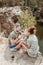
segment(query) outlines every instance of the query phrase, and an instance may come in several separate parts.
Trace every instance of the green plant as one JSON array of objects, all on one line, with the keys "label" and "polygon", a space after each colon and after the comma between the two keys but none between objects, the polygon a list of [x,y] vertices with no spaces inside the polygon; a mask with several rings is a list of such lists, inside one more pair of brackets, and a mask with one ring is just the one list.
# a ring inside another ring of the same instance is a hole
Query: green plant
[{"label": "green plant", "polygon": [[29,27],[35,25],[36,23],[35,17],[31,16],[30,13],[29,14],[27,9],[26,11],[24,11],[19,19],[19,21],[21,25],[22,28]]}]

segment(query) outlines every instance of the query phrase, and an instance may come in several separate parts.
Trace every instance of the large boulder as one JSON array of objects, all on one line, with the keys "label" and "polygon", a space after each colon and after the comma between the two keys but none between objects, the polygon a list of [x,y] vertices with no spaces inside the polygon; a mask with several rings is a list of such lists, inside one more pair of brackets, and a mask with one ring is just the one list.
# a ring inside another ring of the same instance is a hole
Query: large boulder
[{"label": "large boulder", "polygon": [[[23,52],[22,49],[21,49],[17,51],[13,51],[9,48],[7,42],[8,44],[8,39],[1,37],[0,38],[3,40],[0,40],[5,42],[0,42],[0,65],[43,65],[43,56],[39,53],[37,57],[35,58],[29,57],[28,54]],[[12,56],[14,56],[14,59],[12,61]]]}]

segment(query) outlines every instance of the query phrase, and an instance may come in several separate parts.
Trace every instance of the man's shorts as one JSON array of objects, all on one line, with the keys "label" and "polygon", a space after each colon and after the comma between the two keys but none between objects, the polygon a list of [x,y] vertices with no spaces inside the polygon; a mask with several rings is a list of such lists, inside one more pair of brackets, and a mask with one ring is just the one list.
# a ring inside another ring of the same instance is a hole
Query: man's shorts
[{"label": "man's shorts", "polygon": [[12,48],[16,47],[18,44],[10,44],[9,47]]}]

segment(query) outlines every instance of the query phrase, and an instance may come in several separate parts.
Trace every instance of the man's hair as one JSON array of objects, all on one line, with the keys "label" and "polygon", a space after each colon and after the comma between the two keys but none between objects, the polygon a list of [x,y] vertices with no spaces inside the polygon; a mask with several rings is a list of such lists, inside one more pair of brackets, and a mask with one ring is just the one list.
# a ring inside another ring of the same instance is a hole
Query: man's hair
[{"label": "man's hair", "polygon": [[15,15],[11,18],[15,21],[12,22],[17,23],[18,19],[16,15]]}]

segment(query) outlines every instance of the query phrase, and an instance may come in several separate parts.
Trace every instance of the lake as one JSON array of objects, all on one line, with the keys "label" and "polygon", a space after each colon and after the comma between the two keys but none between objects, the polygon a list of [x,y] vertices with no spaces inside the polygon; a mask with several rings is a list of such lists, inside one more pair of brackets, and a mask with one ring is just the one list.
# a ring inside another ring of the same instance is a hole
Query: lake
[{"label": "lake", "polygon": [[42,56],[43,54],[43,25],[41,25],[37,24],[37,35],[39,40],[40,52],[42,52]]}]

